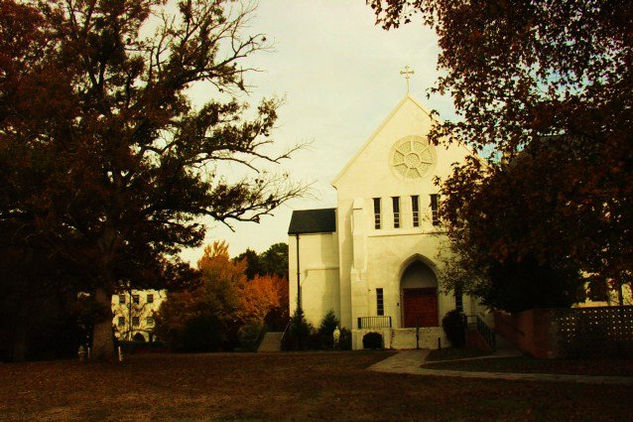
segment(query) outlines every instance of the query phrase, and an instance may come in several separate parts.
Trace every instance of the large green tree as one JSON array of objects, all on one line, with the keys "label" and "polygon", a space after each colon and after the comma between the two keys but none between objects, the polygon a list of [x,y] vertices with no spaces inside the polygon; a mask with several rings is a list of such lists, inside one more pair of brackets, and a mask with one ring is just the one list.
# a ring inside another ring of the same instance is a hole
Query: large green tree
[{"label": "large green tree", "polygon": [[239,261],[246,260],[247,264],[247,276],[250,281],[257,276],[276,275],[279,277],[288,279],[288,244],[281,242],[272,245],[265,251],[260,254],[248,247],[245,251],[234,258],[234,260]]},{"label": "large green tree", "polygon": [[[460,242],[465,233],[478,230],[467,203],[471,191],[476,191],[480,201],[494,202],[496,215],[517,213],[522,198],[530,198],[533,204],[544,204],[550,215],[530,214],[536,206],[524,207],[522,218],[540,217],[528,238],[509,244],[501,241],[512,240],[514,225],[498,225],[492,235],[511,249],[515,265],[527,259],[536,259],[539,265],[548,265],[547,256],[563,257],[589,273],[595,273],[617,285],[631,281],[633,256],[633,141],[630,129],[633,121],[633,5],[630,1],[586,0],[515,1],[497,0],[466,1],[458,0],[368,0],[384,28],[394,28],[404,23],[418,21],[435,29],[441,50],[437,64],[442,73],[433,91],[452,95],[460,120],[437,124],[430,136],[436,142],[464,141],[488,161],[484,169],[480,160],[473,158],[459,168],[445,187],[444,193],[460,200],[449,200],[443,207],[452,238]],[[508,191],[501,202],[494,189],[482,190],[482,186],[495,185],[492,178],[513,178],[516,190]],[[520,172],[511,168],[519,155],[536,154],[540,162],[536,165],[520,164]],[[522,179],[538,182],[539,176],[550,185],[544,191],[541,183],[519,185]],[[491,256],[498,254],[497,263],[503,263],[504,250],[490,250]],[[478,237],[472,235],[471,248],[476,250]]]},{"label": "large green tree", "polygon": [[[160,288],[170,281],[188,280],[188,267],[176,257],[181,248],[200,245],[206,231],[198,218],[207,216],[227,224],[233,221],[257,221],[284,201],[299,194],[303,188],[287,181],[287,176],[256,172],[263,162],[277,163],[289,153],[266,154],[279,103],[266,99],[253,111],[236,97],[245,90],[245,58],[267,47],[263,34],[246,34],[243,27],[250,11],[231,1],[178,1],[169,9],[162,0],[70,0],[26,1],[0,0],[0,169],[3,181],[0,187],[0,223],[3,229],[2,248],[36,247],[65,271],[64,278],[78,280],[77,289],[90,291],[105,306],[111,293],[125,285]],[[109,356],[112,352],[110,319],[95,325],[95,356]],[[240,180],[223,178],[222,169],[226,160],[256,171]],[[207,101],[195,106],[189,97],[193,89],[206,91]]]}]

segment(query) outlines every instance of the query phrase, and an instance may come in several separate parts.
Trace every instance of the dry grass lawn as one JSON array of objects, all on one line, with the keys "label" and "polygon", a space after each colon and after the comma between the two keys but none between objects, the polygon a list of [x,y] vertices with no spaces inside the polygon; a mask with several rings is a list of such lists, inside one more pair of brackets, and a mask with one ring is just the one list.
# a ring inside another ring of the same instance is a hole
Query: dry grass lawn
[{"label": "dry grass lawn", "polygon": [[630,387],[570,384],[472,380],[367,372],[367,366],[388,356],[390,352],[342,352],[338,353],[303,353],[269,354],[142,355],[133,357],[122,364],[93,363],[81,364],[74,361],[40,362],[20,364],[0,364],[0,420],[6,420],[239,420],[443,420],[628,420],[633,409]]}]

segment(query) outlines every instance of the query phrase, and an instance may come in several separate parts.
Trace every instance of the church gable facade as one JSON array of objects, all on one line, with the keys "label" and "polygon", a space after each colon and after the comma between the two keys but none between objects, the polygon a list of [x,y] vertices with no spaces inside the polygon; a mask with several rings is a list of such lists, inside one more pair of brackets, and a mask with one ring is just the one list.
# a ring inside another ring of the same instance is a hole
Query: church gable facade
[{"label": "church gable facade", "polygon": [[381,331],[386,347],[398,348],[425,347],[433,348],[447,343],[440,325],[442,317],[451,310],[461,306],[469,315],[478,312],[476,301],[442,293],[438,280],[443,267],[437,254],[446,247],[448,241],[438,218],[439,194],[433,181],[436,176],[442,179],[449,175],[452,163],[462,161],[467,153],[464,147],[456,145],[447,148],[430,145],[426,137],[433,123],[432,117],[416,99],[407,94],[332,182],[337,191],[337,208],[294,211],[289,230],[289,291],[291,314],[299,302],[309,322],[317,325],[328,311],[333,310],[340,319],[342,326],[352,330],[353,348],[362,348],[362,336],[371,331]]}]

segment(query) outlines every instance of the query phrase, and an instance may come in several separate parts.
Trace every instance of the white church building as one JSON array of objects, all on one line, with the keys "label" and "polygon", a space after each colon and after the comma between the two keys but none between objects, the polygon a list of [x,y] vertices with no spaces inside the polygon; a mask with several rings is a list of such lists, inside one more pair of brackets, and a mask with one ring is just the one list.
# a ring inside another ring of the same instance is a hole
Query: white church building
[{"label": "white church building", "polygon": [[362,337],[369,332],[381,332],[385,348],[435,348],[448,345],[440,323],[444,315],[458,306],[471,316],[483,311],[473,299],[443,293],[438,281],[443,268],[437,253],[445,248],[448,241],[437,213],[440,200],[434,178],[444,179],[451,173],[451,163],[461,162],[469,152],[464,145],[432,146],[427,139],[434,117],[408,92],[377,129],[331,182],[337,192],[337,207],[294,211],[289,225],[289,291],[291,316],[300,302],[308,321],[317,326],[328,311],[333,310],[344,326],[352,331],[352,345],[354,349],[362,348]]}]

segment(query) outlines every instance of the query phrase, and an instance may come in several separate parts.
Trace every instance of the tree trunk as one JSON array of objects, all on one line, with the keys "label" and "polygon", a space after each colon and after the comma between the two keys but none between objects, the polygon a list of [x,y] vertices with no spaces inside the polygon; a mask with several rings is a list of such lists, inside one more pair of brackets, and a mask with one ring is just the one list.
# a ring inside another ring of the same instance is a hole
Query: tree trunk
[{"label": "tree trunk", "polygon": [[[93,346],[91,355],[94,359],[101,360],[113,360],[115,356],[112,327],[112,318],[111,311],[109,317],[102,321],[96,321],[93,328]],[[95,294],[95,299],[97,303],[110,309],[111,309],[111,298],[108,296],[103,288],[97,288]]]},{"label": "tree trunk", "polygon": [[12,358],[14,362],[22,362],[26,360],[27,344],[27,328],[29,315],[28,314],[28,309],[24,299],[21,302],[16,316],[13,343],[13,349]]},{"label": "tree trunk", "polygon": [[623,283],[618,283],[618,296],[619,306],[623,306],[624,305],[623,290]]},{"label": "tree trunk", "polygon": [[[16,298],[17,308],[15,313],[12,358],[13,362],[22,362],[26,360],[27,346],[27,334],[30,315],[29,313],[31,296],[30,296],[28,291],[30,283],[28,277],[25,277],[22,282]],[[30,257],[28,254],[26,258]]]}]

